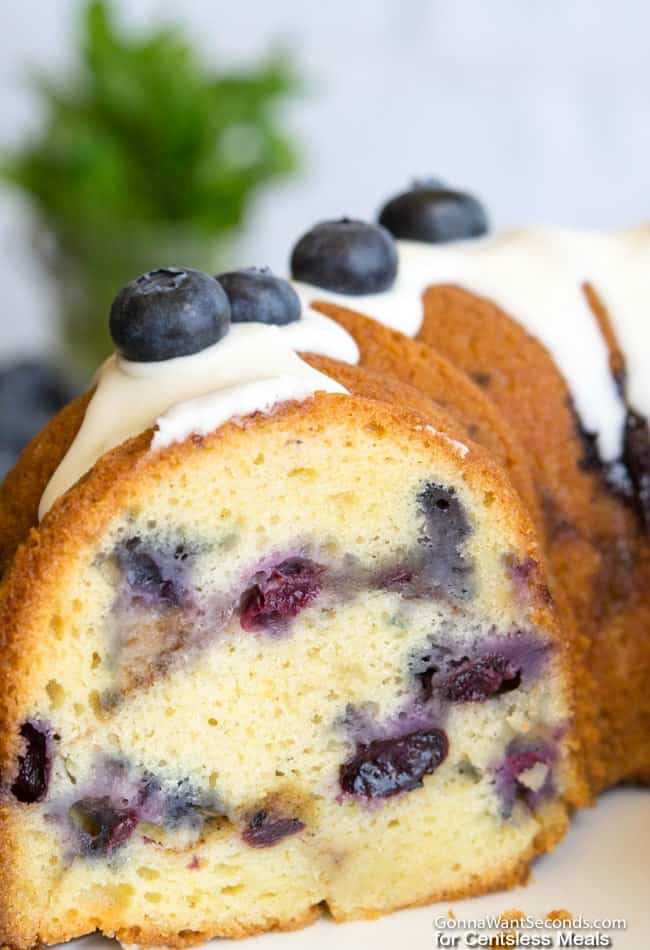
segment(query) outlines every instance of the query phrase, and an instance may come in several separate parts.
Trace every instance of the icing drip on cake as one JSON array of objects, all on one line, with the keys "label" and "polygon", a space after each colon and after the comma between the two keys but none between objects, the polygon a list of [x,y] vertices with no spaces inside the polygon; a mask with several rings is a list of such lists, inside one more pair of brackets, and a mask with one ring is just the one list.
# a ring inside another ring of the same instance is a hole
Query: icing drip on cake
[{"label": "icing drip on cake", "polygon": [[281,327],[250,323],[232,325],[227,335],[217,343],[193,355],[151,363],[135,363],[113,354],[102,366],[95,381],[96,387],[75,440],[52,477],[41,499],[39,517],[43,517],[57,498],[91,468],[100,456],[129,438],[157,424],[151,446],[152,450],[159,450],[194,433],[207,434],[228,420],[258,411],[267,412],[278,403],[289,400],[303,400],[317,391],[346,393],[344,388],[300,359],[296,350],[329,356],[347,362],[358,362],[358,350],[353,340],[342,327],[320,314],[309,313],[299,320]]},{"label": "icing drip on cake", "polygon": [[626,409],[609,367],[607,346],[585,296],[583,284],[591,283],[605,307],[626,360],[628,403],[646,418],[650,415],[650,323],[644,311],[650,299],[650,226],[609,233],[550,228],[521,229],[492,237],[435,245],[398,241],[399,268],[396,281],[388,292],[364,296],[340,295],[302,284],[295,285],[305,307],[318,299],[331,301],[368,315],[410,336],[416,336],[423,320],[422,293],[434,284],[453,284],[490,299],[521,324],[549,350],[570,388],[584,428],[597,434],[598,451],[605,462],[621,457]]}]

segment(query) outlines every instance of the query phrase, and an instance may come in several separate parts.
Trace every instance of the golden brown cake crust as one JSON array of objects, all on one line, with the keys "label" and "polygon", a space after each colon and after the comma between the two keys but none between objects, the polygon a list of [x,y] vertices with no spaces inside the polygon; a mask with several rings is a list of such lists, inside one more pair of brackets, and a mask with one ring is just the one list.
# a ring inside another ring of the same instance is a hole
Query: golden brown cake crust
[{"label": "golden brown cake crust", "polygon": [[33,438],[0,486],[0,578],[10,562],[17,547],[26,537],[30,528],[37,523],[38,507],[43,491],[59,463],[71,444],[81,423],[91,394],[86,393],[65,406],[44,429]]}]

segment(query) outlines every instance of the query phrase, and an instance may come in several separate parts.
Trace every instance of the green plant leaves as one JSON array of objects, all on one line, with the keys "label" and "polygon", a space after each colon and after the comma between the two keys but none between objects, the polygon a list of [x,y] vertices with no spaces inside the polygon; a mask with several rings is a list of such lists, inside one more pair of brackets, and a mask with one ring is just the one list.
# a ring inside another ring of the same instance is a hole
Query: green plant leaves
[{"label": "green plant leaves", "polygon": [[271,179],[289,172],[295,165],[294,146],[278,126],[276,104],[297,92],[298,83],[286,54],[272,56],[244,73],[220,72],[210,68],[177,29],[167,25],[143,36],[131,37],[116,28],[105,0],[91,0],[85,7],[82,25],[80,69],[67,81],[38,80],[37,87],[48,116],[40,136],[8,156],[0,163],[0,174],[29,193],[44,218],[63,244],[75,242],[75,234],[89,228],[119,232],[120,226],[151,228],[158,225],[217,235],[239,226],[253,190]]}]

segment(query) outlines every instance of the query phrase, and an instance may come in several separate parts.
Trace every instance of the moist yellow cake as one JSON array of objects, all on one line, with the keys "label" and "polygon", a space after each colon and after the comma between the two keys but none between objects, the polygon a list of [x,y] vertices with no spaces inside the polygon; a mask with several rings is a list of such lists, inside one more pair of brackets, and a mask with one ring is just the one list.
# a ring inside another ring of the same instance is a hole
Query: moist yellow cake
[{"label": "moist yellow cake", "polygon": [[[98,930],[124,942],[176,946],[311,922],[326,906],[338,921],[511,885],[523,879],[533,855],[552,846],[564,834],[571,805],[585,800],[572,632],[559,623],[534,519],[500,461],[472,440],[463,415],[484,398],[449,367],[439,369],[458,381],[461,407],[455,415],[418,389],[332,358],[352,341],[322,316],[260,326],[236,280],[229,287],[227,301],[205,275],[171,269],[144,276],[118,297],[111,323],[118,350],[99,375],[95,391],[62,413],[28,449],[0,496],[3,522],[12,527],[0,594],[0,940],[15,949],[57,942]],[[479,421],[486,438],[507,455],[508,436],[489,407]],[[289,307],[286,287],[265,286],[255,293],[280,295],[280,316]],[[525,484],[525,467],[511,442],[510,472]],[[322,354],[300,360],[296,348]]]}]

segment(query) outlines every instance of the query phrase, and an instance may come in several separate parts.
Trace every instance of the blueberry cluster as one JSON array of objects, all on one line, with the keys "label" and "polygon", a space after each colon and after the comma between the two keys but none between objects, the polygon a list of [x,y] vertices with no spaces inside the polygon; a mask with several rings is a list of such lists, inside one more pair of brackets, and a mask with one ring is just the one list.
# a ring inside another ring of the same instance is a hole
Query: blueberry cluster
[{"label": "blueberry cluster", "polygon": [[294,247],[291,257],[291,273],[293,278],[333,292],[349,295],[364,295],[386,291],[393,285],[397,275],[398,259],[395,238],[431,243],[440,243],[477,237],[488,231],[487,215],[478,200],[469,194],[452,189],[435,179],[416,182],[411,188],[388,201],[380,211],[378,225],[348,218],[320,222],[302,236]]},{"label": "blueberry cluster", "polygon": [[300,318],[300,301],[292,286],[266,269],[248,268],[221,274],[215,277],[194,269],[162,268],[142,275],[121,288],[111,307],[110,332],[117,351],[126,359],[136,362],[156,362],[194,354],[220,341],[228,333],[231,323],[257,322],[266,324],[285,325]]}]

